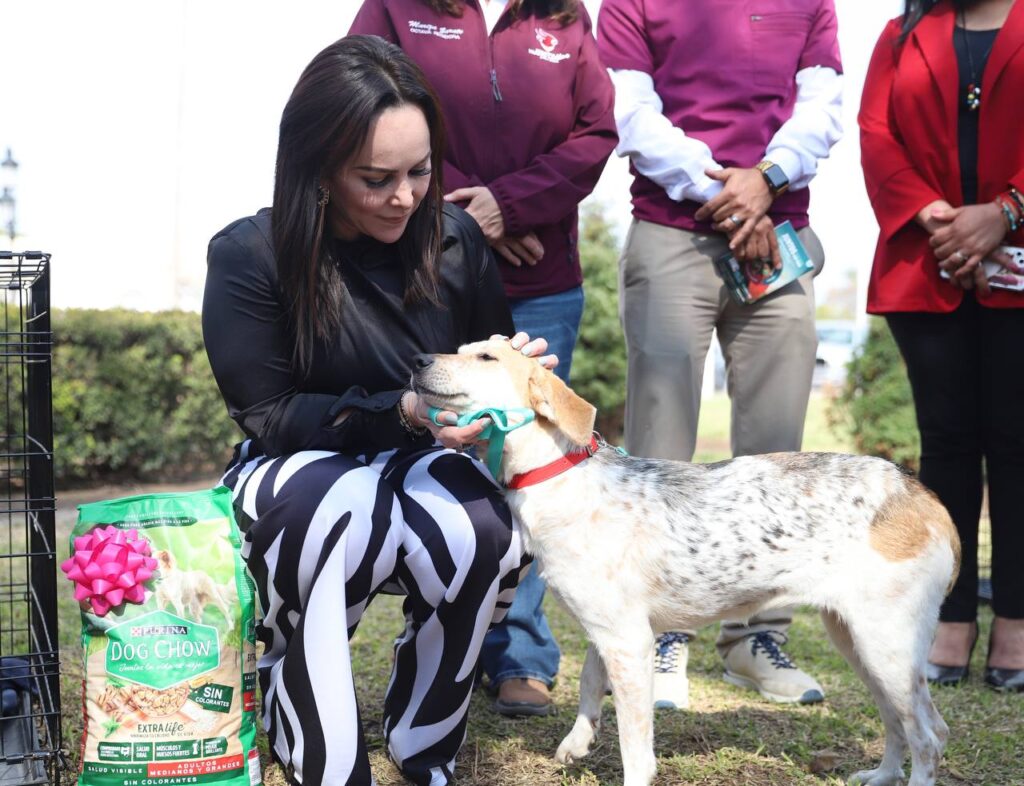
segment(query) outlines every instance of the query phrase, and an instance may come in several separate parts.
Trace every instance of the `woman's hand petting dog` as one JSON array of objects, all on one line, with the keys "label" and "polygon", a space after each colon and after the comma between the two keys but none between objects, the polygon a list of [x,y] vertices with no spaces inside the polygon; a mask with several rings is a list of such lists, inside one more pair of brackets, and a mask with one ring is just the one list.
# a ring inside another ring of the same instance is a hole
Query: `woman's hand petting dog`
[{"label": "woman's hand petting dog", "polygon": [[457,426],[458,414],[450,411],[442,411],[437,419],[448,425],[438,426],[431,418],[429,412],[430,406],[413,391],[409,391],[403,394],[400,404],[405,414],[414,425],[428,429],[437,441],[447,448],[461,450],[467,445],[477,442],[481,434],[490,421],[490,418],[480,418],[465,426]]},{"label": "woman's hand petting dog", "polygon": [[500,335],[492,335],[489,339],[505,339],[510,341],[512,347],[528,357],[537,357],[541,365],[550,370],[558,366],[559,360],[556,355],[544,355],[548,347],[548,341],[541,336],[531,340],[527,333],[519,331],[510,339]]},{"label": "woman's hand petting dog", "polygon": [[[430,417],[428,404],[412,391],[403,394],[400,405],[411,422],[420,427],[427,428],[440,443],[450,449],[460,450],[479,441],[480,435],[490,422],[489,418],[480,418],[465,426],[457,426],[459,414],[448,410],[439,413],[438,419],[447,425],[438,426]],[[510,341],[512,347],[528,357],[537,357],[540,364],[549,369],[555,368],[559,361],[556,355],[545,355],[548,345],[546,339],[539,337],[532,340],[526,332],[518,332],[511,339],[498,335],[491,336],[490,339],[504,339]]]}]

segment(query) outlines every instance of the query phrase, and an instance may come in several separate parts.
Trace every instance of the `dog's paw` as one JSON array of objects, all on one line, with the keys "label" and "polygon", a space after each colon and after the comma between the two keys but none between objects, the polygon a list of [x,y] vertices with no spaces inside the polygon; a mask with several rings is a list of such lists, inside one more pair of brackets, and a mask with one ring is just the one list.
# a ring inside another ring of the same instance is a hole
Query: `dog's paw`
[{"label": "dog's paw", "polygon": [[848,786],[897,786],[906,780],[902,769],[890,770],[883,770],[877,767],[876,769],[860,771],[851,776],[847,782]]},{"label": "dog's paw", "polygon": [[593,739],[593,734],[582,734],[575,728],[563,739],[556,752],[555,757],[558,762],[563,765],[569,765],[576,761],[585,757],[589,752],[590,744]]}]

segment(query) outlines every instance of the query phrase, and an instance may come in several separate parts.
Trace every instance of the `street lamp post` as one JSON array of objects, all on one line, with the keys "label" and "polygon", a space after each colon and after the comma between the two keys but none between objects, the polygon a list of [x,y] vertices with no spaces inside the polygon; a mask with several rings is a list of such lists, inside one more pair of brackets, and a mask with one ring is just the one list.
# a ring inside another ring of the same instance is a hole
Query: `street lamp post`
[{"label": "street lamp post", "polygon": [[5,157],[0,163],[0,232],[5,230],[12,246],[16,236],[16,187],[18,164],[13,158],[11,149],[7,148]]}]

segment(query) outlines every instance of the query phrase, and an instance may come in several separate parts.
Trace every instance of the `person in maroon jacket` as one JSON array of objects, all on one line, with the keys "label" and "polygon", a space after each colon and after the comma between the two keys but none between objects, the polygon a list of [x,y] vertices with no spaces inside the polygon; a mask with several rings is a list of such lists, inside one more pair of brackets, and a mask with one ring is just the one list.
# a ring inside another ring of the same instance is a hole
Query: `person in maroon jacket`
[{"label": "person in maroon jacket", "polygon": [[[365,0],[349,32],[378,35],[401,46],[422,68],[440,96],[448,133],[443,176],[447,200],[461,203],[477,221],[498,258],[516,329],[547,338],[549,350],[561,360],[556,372],[567,382],[583,307],[582,276],[577,245],[578,203],[592,191],[617,141],[612,83],[598,57],[589,17],[579,0]],[[559,652],[541,607],[545,586],[533,568],[520,586],[505,622],[486,636],[481,665],[498,692],[496,710],[509,715],[547,715],[551,710],[549,690],[559,665]]]}]

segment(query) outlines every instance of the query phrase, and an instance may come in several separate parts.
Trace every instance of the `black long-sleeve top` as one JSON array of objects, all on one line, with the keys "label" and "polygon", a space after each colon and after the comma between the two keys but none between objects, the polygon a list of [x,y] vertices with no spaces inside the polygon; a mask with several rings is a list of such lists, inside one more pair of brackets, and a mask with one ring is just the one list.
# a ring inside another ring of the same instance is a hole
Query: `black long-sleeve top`
[{"label": "black long-sleeve top", "polygon": [[[265,455],[283,455],[309,449],[358,451],[417,445],[400,426],[396,407],[409,381],[413,356],[419,353],[452,353],[462,344],[497,334],[512,335],[513,323],[493,258],[476,222],[457,206],[445,205],[438,306],[427,302],[410,305],[403,304],[404,282],[395,247],[365,237],[352,243],[336,243],[335,252],[346,290],[338,333],[331,341],[315,341],[311,370],[304,378],[293,364],[294,334],[278,279],[272,247],[269,208],[230,224],[211,239],[202,317],[204,338],[213,372],[231,416]],[[344,409],[351,414],[338,425],[333,422]]]},{"label": "black long-sleeve top", "polygon": [[953,40],[958,65],[959,79],[957,136],[963,198],[965,205],[977,204],[978,197],[979,111],[969,109],[965,100],[970,88],[975,85],[980,86],[985,68],[999,30],[968,30],[955,25]]}]

